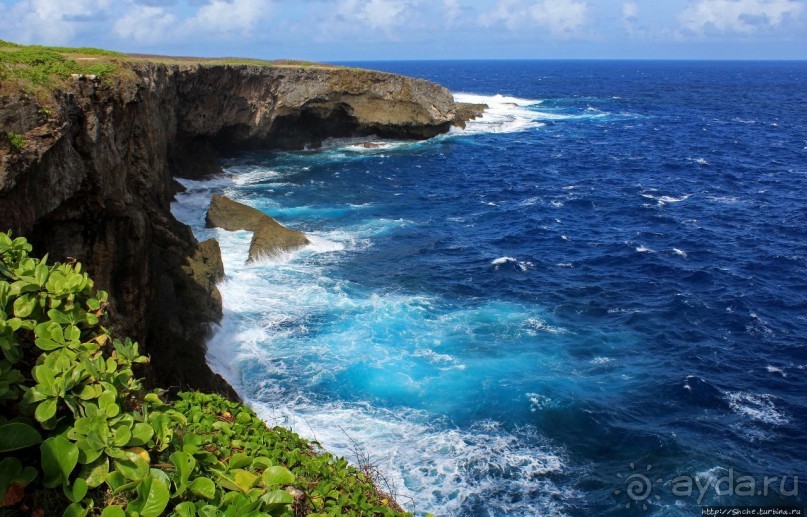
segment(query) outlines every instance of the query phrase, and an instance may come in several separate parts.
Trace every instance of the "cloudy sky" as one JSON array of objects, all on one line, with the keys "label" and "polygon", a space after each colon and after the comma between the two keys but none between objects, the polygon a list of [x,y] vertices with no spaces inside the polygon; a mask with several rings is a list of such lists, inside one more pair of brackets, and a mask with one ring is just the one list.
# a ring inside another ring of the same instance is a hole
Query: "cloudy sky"
[{"label": "cloudy sky", "polygon": [[463,59],[484,58],[513,59],[615,58],[666,59],[807,59],[807,0],[228,0],[0,0],[0,39],[29,43],[104,47],[123,51],[198,56],[238,56],[327,60],[406,59]]}]

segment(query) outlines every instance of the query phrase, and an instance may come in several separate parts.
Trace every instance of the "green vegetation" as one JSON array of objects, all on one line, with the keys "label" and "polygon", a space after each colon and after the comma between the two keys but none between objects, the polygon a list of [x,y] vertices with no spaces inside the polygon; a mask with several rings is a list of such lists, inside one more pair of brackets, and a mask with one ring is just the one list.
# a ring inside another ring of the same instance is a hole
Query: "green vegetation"
[{"label": "green vegetation", "polygon": [[15,80],[29,83],[36,86],[49,87],[60,81],[69,79],[72,74],[80,74],[104,76],[114,73],[117,69],[117,59],[123,55],[116,52],[92,48],[48,47],[35,45],[25,46],[0,40],[0,80]]},{"label": "green vegetation", "polygon": [[81,516],[85,515],[150,517],[166,514],[181,516],[324,515],[399,515],[374,487],[372,481],[340,458],[316,451],[311,444],[284,428],[268,429],[249,408],[214,395],[184,392],[174,404],[163,401],[159,392],[145,392],[135,371],[148,361],[132,341],[114,339],[103,325],[106,316],[107,294],[93,289],[93,282],[77,263],[48,265],[48,259],[31,258],[28,241],[0,232],[0,488],[0,513]]},{"label": "green vegetation", "polygon": [[6,134],[7,137],[13,150],[19,151],[23,149],[25,145],[25,138],[20,134],[9,131],[7,131]]},{"label": "green vegetation", "polygon": [[194,64],[217,65],[246,65],[261,66],[334,68],[333,66],[319,64],[307,61],[287,60],[266,61],[258,59],[229,57],[219,58],[204,58],[139,55],[129,55],[113,51],[88,47],[64,47],[32,45],[28,46],[0,40],[0,81],[15,81],[32,90],[49,89],[70,79],[71,74],[95,75],[101,78],[109,78],[122,73],[121,63],[142,61],[169,65]]}]

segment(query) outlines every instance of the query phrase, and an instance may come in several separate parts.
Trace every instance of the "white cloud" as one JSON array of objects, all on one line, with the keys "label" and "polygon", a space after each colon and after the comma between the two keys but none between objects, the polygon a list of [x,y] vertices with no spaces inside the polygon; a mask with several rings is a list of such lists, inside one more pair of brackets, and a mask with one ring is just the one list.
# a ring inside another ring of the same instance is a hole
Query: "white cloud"
[{"label": "white cloud", "polygon": [[622,6],[622,18],[624,23],[631,23],[635,22],[638,18],[639,12],[639,8],[637,4],[633,2],[625,2]]},{"label": "white cloud", "polygon": [[570,0],[545,0],[529,9],[533,19],[536,23],[549,29],[552,34],[559,35],[572,35],[577,32],[584,24],[586,20],[588,11],[587,3]]},{"label": "white cloud", "polygon": [[3,16],[0,20],[0,28],[8,39],[24,43],[66,44],[83,31],[90,30],[93,24],[106,18],[110,0],[22,0],[13,5]]},{"label": "white cloud", "polygon": [[485,27],[489,27],[498,23],[502,23],[513,31],[523,24],[524,18],[524,7],[516,0],[500,0],[496,5],[494,9],[479,16],[479,23]]},{"label": "white cloud", "polygon": [[450,27],[454,26],[460,17],[462,13],[462,9],[459,3],[459,0],[443,0],[443,7],[445,12],[445,16],[446,24]]},{"label": "white cloud", "polygon": [[119,38],[143,44],[157,44],[165,42],[190,42],[197,38],[219,41],[249,37],[255,28],[269,19],[271,12],[271,3],[258,0],[209,0],[194,11],[186,19],[180,19],[173,8],[153,6],[149,3],[130,3],[128,10],[113,24],[113,31]]},{"label": "white cloud", "polygon": [[639,12],[640,14],[639,6],[634,2],[624,2],[622,6],[622,26],[629,35],[633,37],[641,37],[645,36],[645,30],[638,26],[639,20]]},{"label": "white cloud", "polygon": [[481,25],[489,27],[502,22],[509,30],[515,30],[532,26],[538,26],[544,28],[553,36],[559,38],[569,38],[578,35],[587,21],[590,8],[587,2],[574,0],[547,0],[528,2],[521,0],[499,0],[493,10],[483,14],[478,18]]},{"label": "white cloud", "polygon": [[703,35],[710,32],[750,34],[779,27],[789,19],[796,18],[804,9],[803,2],[795,0],[699,0],[679,14],[679,20],[684,31],[698,35]]},{"label": "white cloud", "polygon": [[384,35],[388,40],[397,40],[396,29],[403,27],[412,30],[420,26],[419,16],[423,6],[429,0],[337,0],[333,8],[320,17],[318,41],[341,40],[358,36],[363,40],[372,39],[372,32],[378,32]]},{"label": "white cloud", "polygon": [[389,29],[401,21],[401,15],[407,7],[407,2],[402,0],[371,0],[362,6],[356,13],[358,19],[365,22],[373,29]]},{"label": "white cloud", "polygon": [[255,27],[268,20],[271,14],[271,3],[260,0],[212,0],[209,4],[202,6],[192,18],[185,23],[183,29],[189,34],[203,35],[209,34],[245,36],[251,32]]},{"label": "white cloud", "polygon": [[175,31],[177,23],[176,17],[165,9],[161,7],[155,7],[144,5],[134,5],[119,18],[113,25],[113,31],[120,39],[132,41],[139,43],[156,43],[166,40],[168,36]]}]

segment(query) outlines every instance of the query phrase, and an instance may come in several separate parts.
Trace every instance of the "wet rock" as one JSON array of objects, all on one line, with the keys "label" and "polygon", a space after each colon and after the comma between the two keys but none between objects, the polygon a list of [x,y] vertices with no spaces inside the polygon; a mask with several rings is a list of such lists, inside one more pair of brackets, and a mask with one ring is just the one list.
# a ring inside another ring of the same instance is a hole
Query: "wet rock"
[{"label": "wet rock", "polygon": [[259,210],[234,201],[224,196],[213,194],[206,218],[207,227],[217,227],[230,231],[242,230],[253,231],[253,236],[250,247],[248,260],[253,261],[265,256],[269,256],[288,251],[307,245],[309,241],[302,232],[287,228]]}]

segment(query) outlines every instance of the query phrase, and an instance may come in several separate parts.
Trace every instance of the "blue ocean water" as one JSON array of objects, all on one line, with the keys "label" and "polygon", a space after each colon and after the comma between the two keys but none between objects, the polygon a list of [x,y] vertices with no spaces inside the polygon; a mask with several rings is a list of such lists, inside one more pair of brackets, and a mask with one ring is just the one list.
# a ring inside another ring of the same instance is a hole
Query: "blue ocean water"
[{"label": "blue ocean water", "polygon": [[[209,346],[209,360],[270,423],[285,425],[356,461],[368,455],[407,509],[446,515],[693,515],[700,505],[803,504],[807,498],[807,220],[807,63],[653,62],[362,62],[363,66],[427,78],[451,88],[458,99],[489,103],[488,113],[465,128],[423,143],[335,139],[316,151],[243,154],[228,160],[224,176],[186,184],[173,209],[202,239],[213,235],[222,243],[227,279],[222,285],[226,317]],[[246,266],[249,233],[204,229],[204,212],[211,193],[222,192],[311,235],[312,245],[298,252]],[[382,142],[380,147],[364,148],[365,141]]]}]

